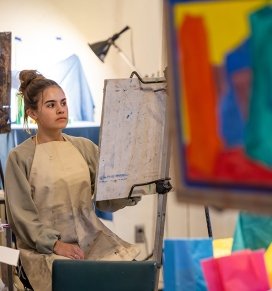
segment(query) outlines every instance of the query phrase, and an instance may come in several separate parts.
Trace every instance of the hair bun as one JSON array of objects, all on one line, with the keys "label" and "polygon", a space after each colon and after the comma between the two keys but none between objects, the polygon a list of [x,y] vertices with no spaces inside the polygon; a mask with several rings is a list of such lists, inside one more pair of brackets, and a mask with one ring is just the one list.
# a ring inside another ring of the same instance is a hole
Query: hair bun
[{"label": "hair bun", "polygon": [[23,92],[31,82],[33,80],[38,78],[40,79],[44,79],[44,76],[41,74],[36,70],[22,70],[19,75],[19,79],[21,84],[19,90],[19,91]]}]

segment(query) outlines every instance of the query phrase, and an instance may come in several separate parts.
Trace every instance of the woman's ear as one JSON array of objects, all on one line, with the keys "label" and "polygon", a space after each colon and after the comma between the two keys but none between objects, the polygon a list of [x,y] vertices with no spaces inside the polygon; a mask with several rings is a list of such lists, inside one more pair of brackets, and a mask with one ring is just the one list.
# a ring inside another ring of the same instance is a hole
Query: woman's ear
[{"label": "woman's ear", "polygon": [[36,111],[32,109],[31,110],[30,108],[26,110],[27,115],[32,118],[32,119],[36,121],[38,117]]}]

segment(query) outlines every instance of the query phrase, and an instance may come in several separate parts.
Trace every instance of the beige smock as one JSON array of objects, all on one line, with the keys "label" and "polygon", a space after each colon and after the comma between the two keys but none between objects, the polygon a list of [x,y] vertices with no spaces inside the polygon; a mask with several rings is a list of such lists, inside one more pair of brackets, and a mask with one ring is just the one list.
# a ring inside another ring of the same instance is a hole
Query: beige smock
[{"label": "beige smock", "polygon": [[[98,260],[131,260],[136,257],[138,253],[138,249],[134,246],[122,240],[107,228],[96,216],[92,202],[92,196],[90,176],[88,166],[82,155],[72,143],[67,140],[65,141],[54,141],[36,145],[34,157],[30,173],[29,180],[33,200],[38,212],[40,221],[45,227],[50,228],[60,233],[62,241],[70,243],[77,243],[85,253],[85,259]],[[28,247],[19,238],[20,254],[23,266],[32,286],[35,291],[44,291],[51,290],[51,279],[52,263],[54,259],[64,259],[64,257],[53,254],[42,254]]]}]

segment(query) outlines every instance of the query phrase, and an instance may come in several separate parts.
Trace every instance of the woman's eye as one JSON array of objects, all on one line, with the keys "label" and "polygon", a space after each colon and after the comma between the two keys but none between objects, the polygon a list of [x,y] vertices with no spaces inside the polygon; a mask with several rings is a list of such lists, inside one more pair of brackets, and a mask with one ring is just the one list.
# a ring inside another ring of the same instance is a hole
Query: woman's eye
[{"label": "woman's eye", "polygon": [[53,108],[54,107],[54,103],[48,103],[47,106],[49,108]]},{"label": "woman's eye", "polygon": [[63,101],[61,104],[62,106],[66,106],[66,101]]}]

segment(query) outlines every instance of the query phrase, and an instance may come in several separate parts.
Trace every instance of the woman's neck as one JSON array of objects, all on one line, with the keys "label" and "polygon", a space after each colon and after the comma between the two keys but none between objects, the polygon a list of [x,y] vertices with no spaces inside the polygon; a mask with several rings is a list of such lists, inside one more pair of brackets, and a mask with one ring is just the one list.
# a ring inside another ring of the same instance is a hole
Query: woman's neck
[{"label": "woman's neck", "polygon": [[64,139],[61,131],[52,133],[48,133],[40,132],[38,131],[36,135],[36,139],[38,144],[54,141],[63,141]]}]

